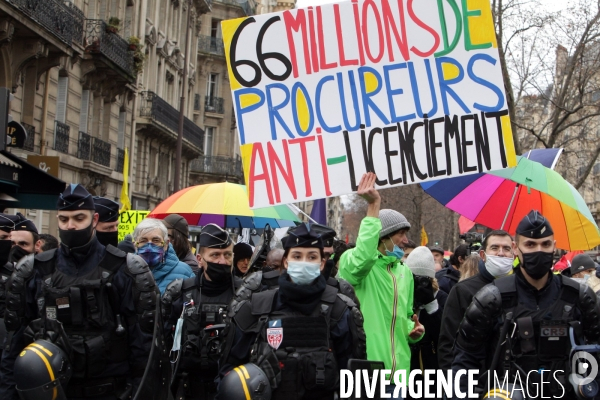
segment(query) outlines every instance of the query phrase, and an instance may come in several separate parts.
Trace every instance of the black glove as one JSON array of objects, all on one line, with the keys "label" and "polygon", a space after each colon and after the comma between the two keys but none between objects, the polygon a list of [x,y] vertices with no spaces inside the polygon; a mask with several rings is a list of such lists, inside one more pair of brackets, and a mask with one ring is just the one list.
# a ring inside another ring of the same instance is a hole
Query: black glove
[{"label": "black glove", "polygon": [[429,277],[421,276],[414,276],[414,302],[413,307],[416,308],[423,306],[430,303],[435,300],[434,292],[432,286],[432,281]]}]

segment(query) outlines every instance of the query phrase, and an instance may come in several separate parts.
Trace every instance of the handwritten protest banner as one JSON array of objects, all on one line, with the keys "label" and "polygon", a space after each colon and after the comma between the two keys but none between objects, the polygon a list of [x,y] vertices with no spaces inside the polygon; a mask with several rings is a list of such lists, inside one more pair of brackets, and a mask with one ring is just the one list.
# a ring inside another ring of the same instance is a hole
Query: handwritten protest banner
[{"label": "handwritten protest banner", "polygon": [[340,195],[356,191],[360,176],[368,170],[377,173],[377,186],[390,187],[514,166],[516,160],[489,0],[354,0],[345,2],[221,22],[250,207],[258,207]]},{"label": "handwritten protest banner", "polygon": [[130,210],[121,212],[119,216],[118,239],[119,242],[122,241],[127,234],[133,234],[135,227],[151,212],[149,211]]}]

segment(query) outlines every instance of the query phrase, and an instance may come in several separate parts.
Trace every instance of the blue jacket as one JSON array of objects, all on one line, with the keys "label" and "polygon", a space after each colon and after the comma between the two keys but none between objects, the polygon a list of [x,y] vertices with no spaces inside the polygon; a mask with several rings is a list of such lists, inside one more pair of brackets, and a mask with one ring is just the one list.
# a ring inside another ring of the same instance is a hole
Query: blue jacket
[{"label": "blue jacket", "polygon": [[186,264],[179,260],[170,242],[168,249],[165,255],[165,261],[157,266],[152,271],[153,276],[162,296],[168,284],[176,279],[186,279],[195,276],[191,268]]}]

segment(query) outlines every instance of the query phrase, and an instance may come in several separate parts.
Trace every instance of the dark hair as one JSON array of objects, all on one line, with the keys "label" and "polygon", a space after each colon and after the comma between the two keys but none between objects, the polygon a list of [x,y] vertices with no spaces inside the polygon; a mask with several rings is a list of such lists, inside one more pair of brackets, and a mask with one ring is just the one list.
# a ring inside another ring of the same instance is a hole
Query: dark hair
[{"label": "dark hair", "polygon": [[57,238],[52,235],[48,234],[40,234],[38,240],[40,240],[44,242],[40,250],[45,251],[58,248],[59,244]]},{"label": "dark hair", "polygon": [[419,246],[413,241],[409,239],[408,238],[408,242],[404,245],[404,249],[408,248],[410,249],[414,249]]},{"label": "dark hair", "polygon": [[450,263],[455,266],[458,267],[460,266],[460,262],[459,262],[458,258],[461,257],[464,259],[470,254],[469,249],[469,245],[465,244],[461,244],[455,249],[453,254],[450,257]]},{"label": "dark hair", "polygon": [[486,249],[487,251],[488,239],[489,237],[494,236],[509,237],[512,241],[512,239],[511,235],[507,232],[503,230],[494,230],[485,236],[485,237],[482,243],[482,245],[481,249],[485,251]]},{"label": "dark hair", "polygon": [[39,234],[35,232],[30,232],[32,233],[33,243],[34,247],[35,245],[39,239],[40,238]]},{"label": "dark hair", "polygon": [[344,241],[338,240],[334,240],[333,244],[333,248],[335,256],[336,261],[339,260],[343,253],[349,249],[350,247]]},{"label": "dark hair", "polygon": [[190,244],[188,238],[176,229],[171,229],[171,243],[174,249],[177,256],[180,260],[184,258],[190,250]]},{"label": "dark hair", "polygon": [[[297,247],[291,247],[293,248],[288,248],[284,250],[284,254],[283,255],[282,260],[287,257],[290,251]],[[322,259],[325,258],[325,254],[323,248],[318,248]],[[306,248],[314,248],[312,247],[303,247]],[[313,247],[316,248],[318,247]]]}]

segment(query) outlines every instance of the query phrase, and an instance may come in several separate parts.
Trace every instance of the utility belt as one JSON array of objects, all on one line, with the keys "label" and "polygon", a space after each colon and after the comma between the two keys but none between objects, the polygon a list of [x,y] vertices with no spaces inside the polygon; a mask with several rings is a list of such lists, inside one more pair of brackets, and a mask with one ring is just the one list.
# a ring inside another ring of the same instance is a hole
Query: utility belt
[{"label": "utility belt", "polygon": [[114,396],[118,399],[129,399],[132,395],[132,386],[128,384],[126,378],[106,378],[102,379],[87,380],[84,382],[73,382],[73,380],[69,383],[65,391],[68,398],[91,398],[109,396]]}]

